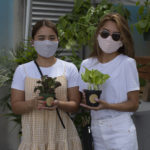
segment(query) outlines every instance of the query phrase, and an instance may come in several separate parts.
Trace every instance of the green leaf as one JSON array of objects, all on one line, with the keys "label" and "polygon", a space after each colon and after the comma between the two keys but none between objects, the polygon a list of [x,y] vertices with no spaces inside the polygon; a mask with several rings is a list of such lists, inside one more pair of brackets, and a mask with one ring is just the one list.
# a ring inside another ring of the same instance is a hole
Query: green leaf
[{"label": "green leaf", "polygon": [[138,12],[141,16],[144,12],[144,8],[146,7],[142,6],[141,6],[138,11]]},{"label": "green leaf", "polygon": [[81,74],[81,77],[84,82],[89,83],[89,88],[91,88],[93,84],[95,90],[97,90],[97,86],[100,85],[104,84],[109,77],[111,77],[107,74],[104,74],[97,70],[91,69],[93,70],[88,70],[85,66],[84,69],[85,67],[85,72]]},{"label": "green leaf", "polygon": [[82,0],[73,0],[75,1],[74,5],[76,9],[79,9],[82,5],[84,1]]},{"label": "green leaf", "polygon": [[139,26],[144,29],[144,27],[145,29],[147,25],[147,21],[145,20],[141,21],[139,21]]},{"label": "green leaf", "polygon": [[136,1],[136,5],[137,7],[140,3],[140,1]]}]

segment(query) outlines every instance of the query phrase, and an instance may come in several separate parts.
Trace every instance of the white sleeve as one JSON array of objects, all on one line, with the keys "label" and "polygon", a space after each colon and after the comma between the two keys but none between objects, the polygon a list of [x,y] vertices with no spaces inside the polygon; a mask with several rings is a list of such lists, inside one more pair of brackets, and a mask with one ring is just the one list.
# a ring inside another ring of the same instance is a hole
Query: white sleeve
[{"label": "white sleeve", "polygon": [[78,72],[77,67],[73,64],[71,62],[67,70],[68,78],[67,77],[68,83],[68,88],[69,88],[73,87],[78,86],[77,79],[78,81]]},{"label": "white sleeve", "polygon": [[127,59],[129,60],[125,63],[125,67],[126,81],[126,86],[127,92],[132,91],[138,90],[140,89],[139,82],[139,77],[137,69],[136,63],[134,59]]},{"label": "white sleeve", "polygon": [[25,77],[25,73],[23,67],[23,65],[19,65],[16,69],[14,74],[13,79],[11,86],[11,88],[14,88],[15,89],[24,91],[24,87]]},{"label": "white sleeve", "polygon": [[81,92],[85,89],[87,89],[87,83],[84,82],[81,77],[81,74],[84,73],[85,70],[83,66],[85,66],[84,63],[85,62],[82,62],[80,68],[78,77],[78,81],[79,91],[81,91]]}]

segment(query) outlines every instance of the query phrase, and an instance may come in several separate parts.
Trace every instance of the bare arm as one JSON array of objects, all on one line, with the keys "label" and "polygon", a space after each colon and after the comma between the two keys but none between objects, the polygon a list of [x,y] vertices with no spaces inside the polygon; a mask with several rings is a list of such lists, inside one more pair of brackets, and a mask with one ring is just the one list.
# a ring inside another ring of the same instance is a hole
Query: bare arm
[{"label": "bare arm", "polygon": [[[33,99],[25,101],[25,92],[20,90],[15,89],[11,89],[11,101],[12,111],[16,114],[22,114],[27,113],[38,107],[37,101],[38,99]],[[42,98],[38,98],[40,99]]]},{"label": "bare arm", "polygon": [[96,107],[92,107],[85,105],[87,104],[82,104],[80,105],[88,109],[95,110],[109,109],[121,111],[133,112],[137,110],[138,109],[139,101],[139,91],[130,91],[132,92],[128,92],[127,96],[128,100],[121,103],[111,104],[106,102],[102,100],[98,100],[99,104],[100,105]]},{"label": "bare arm", "polygon": [[67,90],[68,94],[68,101],[65,101],[57,100],[54,102],[54,106],[55,105],[59,106],[57,107],[67,112],[74,112],[78,110],[80,102],[80,94],[78,88],[79,87],[71,87],[73,88],[68,88],[68,92]]},{"label": "bare arm", "polygon": [[124,102],[116,104],[110,104],[108,105],[108,109],[111,109],[120,111],[124,111],[133,112],[137,110],[139,105],[139,91],[131,91],[130,93],[129,91],[127,95],[128,99],[128,100]]}]

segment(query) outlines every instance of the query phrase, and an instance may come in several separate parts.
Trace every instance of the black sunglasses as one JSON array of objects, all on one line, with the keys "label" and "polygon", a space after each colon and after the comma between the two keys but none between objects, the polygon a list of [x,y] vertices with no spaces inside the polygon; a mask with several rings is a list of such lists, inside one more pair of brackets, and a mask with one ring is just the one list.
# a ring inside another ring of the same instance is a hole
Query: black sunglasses
[{"label": "black sunglasses", "polygon": [[100,32],[100,34],[102,38],[106,38],[111,35],[113,40],[115,41],[119,41],[120,39],[120,33],[119,32],[115,32],[111,34],[110,33],[108,30],[104,30]]}]

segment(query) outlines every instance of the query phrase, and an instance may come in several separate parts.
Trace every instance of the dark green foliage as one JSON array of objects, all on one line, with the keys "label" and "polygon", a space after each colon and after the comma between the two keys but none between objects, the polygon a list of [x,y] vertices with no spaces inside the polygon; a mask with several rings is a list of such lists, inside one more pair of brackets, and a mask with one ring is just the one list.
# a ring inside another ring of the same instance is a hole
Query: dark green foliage
[{"label": "dark green foliage", "polygon": [[75,114],[73,118],[73,122],[74,122],[79,134],[82,140],[82,128],[86,126],[88,124],[90,124],[90,111],[83,109],[85,108],[80,108],[80,110]]},{"label": "dark green foliage", "polygon": [[25,63],[26,63],[33,60],[34,59],[36,59],[37,55],[37,54],[33,46],[32,47],[32,43],[30,41],[26,41],[26,43],[20,43],[17,48],[14,52],[15,59],[13,60],[19,65]]},{"label": "dark green foliage", "polygon": [[5,93],[0,99],[0,106],[3,112],[2,114],[1,112],[1,116],[6,117],[12,121],[16,122],[17,126],[19,124],[20,126],[21,122],[21,116],[19,115],[15,115],[17,114],[12,113],[12,110],[10,102],[10,96],[11,96],[10,92],[12,80],[15,69],[17,65],[17,63],[15,61],[15,56],[13,51],[12,50],[8,50],[4,49],[6,50],[1,50],[0,61],[0,88],[3,88],[5,92],[3,93]]},{"label": "dark green foliage", "polygon": [[40,93],[39,92],[40,95],[44,93],[48,93],[54,95],[55,91],[56,88],[62,85],[61,84],[59,81],[56,81],[56,78],[49,77],[46,75],[42,77],[40,81],[39,79],[37,82],[39,85],[34,88],[34,92],[36,92],[38,89]]},{"label": "dark green foliage", "polygon": [[73,53],[69,56],[63,56],[64,61],[65,60],[68,60],[72,62],[74,64],[75,64],[79,71],[80,67],[80,65],[82,61],[81,57],[78,56],[74,49],[73,48],[71,52]]},{"label": "dark green foliage", "polygon": [[58,22],[57,25],[58,30],[59,34],[60,42],[61,47],[68,49],[71,49],[74,45],[78,45],[79,48],[82,48],[83,45],[87,45],[91,48],[93,43],[92,40],[93,37],[98,24],[101,18],[104,15],[110,12],[117,12],[124,16],[128,19],[130,15],[130,13],[121,3],[117,5],[114,5],[106,0],[103,0],[95,7],[92,5],[90,0],[75,0],[75,4],[73,9],[71,13],[64,16],[60,17]]},{"label": "dark green foliage", "polygon": [[122,3],[118,3],[118,4],[113,6],[112,8],[112,12],[116,12],[125,17],[126,20],[130,20],[131,19],[130,16],[131,15],[129,10],[127,8],[126,9]]},{"label": "dark green foliage", "polygon": [[140,6],[140,1],[137,1],[136,5],[139,6],[137,20],[138,21],[134,24],[132,25],[135,26],[138,32],[141,34],[145,32],[148,32],[150,28],[150,4],[149,0],[145,0],[144,4],[141,4]]},{"label": "dark green foliage", "polygon": [[12,50],[5,50],[7,49],[3,50],[5,49],[1,50],[0,61],[0,88],[6,89],[5,90],[5,95],[1,96],[0,101],[0,105],[3,110],[7,110],[5,109],[11,110],[10,101],[10,87],[12,80],[14,72],[15,69],[17,65],[16,64],[14,60],[14,56],[13,55]]}]

